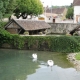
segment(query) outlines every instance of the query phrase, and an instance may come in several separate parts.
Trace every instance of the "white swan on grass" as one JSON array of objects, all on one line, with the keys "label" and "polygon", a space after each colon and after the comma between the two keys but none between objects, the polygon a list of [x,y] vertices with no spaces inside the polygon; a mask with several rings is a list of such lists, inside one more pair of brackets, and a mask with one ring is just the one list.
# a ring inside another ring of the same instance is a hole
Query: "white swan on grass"
[{"label": "white swan on grass", "polygon": [[37,54],[35,53],[32,54],[33,59],[37,59]]},{"label": "white swan on grass", "polygon": [[48,60],[47,62],[48,66],[52,67],[54,64],[53,60]]}]

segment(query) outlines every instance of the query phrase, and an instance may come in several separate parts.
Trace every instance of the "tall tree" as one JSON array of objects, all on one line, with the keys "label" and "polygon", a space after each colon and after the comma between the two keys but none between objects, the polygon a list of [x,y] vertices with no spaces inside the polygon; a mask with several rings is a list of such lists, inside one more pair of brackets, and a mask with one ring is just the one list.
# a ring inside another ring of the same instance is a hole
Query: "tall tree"
[{"label": "tall tree", "polygon": [[67,15],[66,13],[66,18],[71,19],[73,19],[73,13],[74,11],[72,3],[71,4],[68,8]]},{"label": "tall tree", "polygon": [[9,0],[0,0],[0,18],[1,20],[4,15],[6,11],[6,9],[9,3]]},{"label": "tall tree", "polygon": [[73,19],[73,7],[69,7],[66,15],[66,18]]},{"label": "tall tree", "polygon": [[17,7],[14,11],[15,14],[17,18],[21,17],[21,15],[23,19],[26,19],[28,15],[32,15],[30,16],[35,15],[37,15],[42,13],[43,11],[43,6],[40,0],[18,0],[17,2],[18,6]]},{"label": "tall tree", "polygon": [[[6,12],[6,8],[7,8],[10,0],[0,0],[0,30],[1,30],[3,29],[2,24],[3,26],[2,22],[2,19]],[[1,31],[0,31],[0,32],[1,32]]]},{"label": "tall tree", "polygon": [[6,11],[7,15],[9,13],[10,14],[11,12],[12,14],[15,9],[16,9],[17,5],[17,0],[9,0],[9,4],[7,5],[8,7],[7,6]]}]

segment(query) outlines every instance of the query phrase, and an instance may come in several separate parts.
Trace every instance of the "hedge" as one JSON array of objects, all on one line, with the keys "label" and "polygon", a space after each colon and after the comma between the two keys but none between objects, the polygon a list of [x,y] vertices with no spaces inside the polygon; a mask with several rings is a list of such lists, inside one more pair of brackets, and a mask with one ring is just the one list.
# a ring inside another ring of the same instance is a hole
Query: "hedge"
[{"label": "hedge", "polygon": [[51,36],[53,35],[49,36],[25,36],[13,35],[9,34],[9,33],[5,35],[6,34],[1,33],[3,34],[0,34],[1,35],[0,39],[2,39],[0,42],[0,46],[2,46],[2,44],[7,43],[14,46],[15,49],[22,49],[33,50],[31,49],[36,50],[46,50],[56,52],[62,52],[66,53],[75,52],[79,52],[80,50],[80,37],[78,36]]}]

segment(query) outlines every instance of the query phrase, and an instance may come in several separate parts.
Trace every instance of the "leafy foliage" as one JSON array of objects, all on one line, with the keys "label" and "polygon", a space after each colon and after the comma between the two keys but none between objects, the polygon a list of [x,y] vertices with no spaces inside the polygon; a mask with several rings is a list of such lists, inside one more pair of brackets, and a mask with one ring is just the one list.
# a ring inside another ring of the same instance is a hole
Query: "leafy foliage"
[{"label": "leafy foliage", "polygon": [[69,7],[66,15],[66,18],[71,19],[73,19],[73,7]]},{"label": "leafy foliage", "polygon": [[18,49],[22,49],[24,47],[25,41],[24,40],[25,38],[18,35],[13,35],[13,42],[14,46]]},{"label": "leafy foliage", "polygon": [[19,40],[23,40],[20,42],[24,44],[21,45],[25,46],[24,45],[26,41],[28,49],[30,49],[34,47],[34,45],[38,47],[35,49],[40,50],[48,50],[56,52],[76,52],[80,50],[80,46],[76,38],[69,36],[71,37],[67,36],[62,36],[58,37],[54,36],[44,36],[46,37],[40,36],[26,36],[24,37],[18,37],[18,40],[16,39],[18,42],[17,42],[18,44]]},{"label": "leafy foliage", "polygon": [[33,16],[31,15],[37,15],[42,13],[43,12],[43,8],[42,4],[40,0],[18,0],[17,4],[19,5],[17,7],[14,11],[14,12],[17,17],[18,18],[22,16],[24,20],[26,17],[27,19],[28,14],[29,15]]},{"label": "leafy foliage", "polygon": [[17,49],[25,49],[23,48],[28,49],[32,50],[31,49],[35,50],[33,49],[38,50],[47,50],[55,52],[61,52],[66,53],[75,52],[79,52],[80,50],[80,37],[68,36],[58,36],[60,37],[54,36],[26,36],[12,35],[8,34],[10,33],[4,32],[3,34],[3,30],[0,35],[0,39],[2,39],[0,42],[0,44],[7,43],[11,44],[12,45]]},{"label": "leafy foliage", "polygon": [[50,48],[52,51],[59,52],[75,52],[80,50],[79,47],[78,41],[73,37],[61,36],[63,37],[56,37],[51,41],[52,45],[51,43]]},{"label": "leafy foliage", "polygon": [[43,6],[40,0],[3,0],[5,1],[1,0],[0,1],[0,18],[1,20],[4,15],[5,17],[5,13],[8,14],[12,14],[14,12],[16,17],[18,18],[21,17],[24,19],[26,19],[28,15],[31,15],[32,18],[32,15],[37,15],[42,13],[43,11]]},{"label": "leafy foliage", "polygon": [[0,0],[0,18],[1,20],[4,15],[5,15],[6,9],[8,6],[10,0]]},{"label": "leafy foliage", "polygon": [[0,46],[5,43],[10,43],[10,42],[12,39],[12,37],[10,33],[5,30],[1,28],[0,29]]},{"label": "leafy foliage", "polygon": [[14,13],[12,12],[16,9],[17,5],[17,1],[19,0],[9,0],[9,4],[7,5],[8,7],[6,9],[6,13],[9,14]]}]

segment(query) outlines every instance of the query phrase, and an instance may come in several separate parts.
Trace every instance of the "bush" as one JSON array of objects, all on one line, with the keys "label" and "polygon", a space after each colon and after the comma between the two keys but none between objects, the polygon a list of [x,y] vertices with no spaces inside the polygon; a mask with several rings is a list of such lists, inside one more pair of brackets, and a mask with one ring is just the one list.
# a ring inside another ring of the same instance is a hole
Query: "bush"
[{"label": "bush", "polygon": [[73,37],[66,36],[62,36],[60,37],[56,37],[52,40],[51,41],[50,49],[51,51],[60,52],[78,52],[80,49],[80,47],[77,40]]},{"label": "bush", "polygon": [[6,35],[2,33],[3,34],[1,38],[0,36],[0,38],[4,40],[2,41],[0,41],[1,44],[1,42],[4,43],[4,42],[9,43],[9,42],[14,45],[15,48],[18,49],[23,49],[25,46],[26,44],[27,49],[31,49],[29,50],[34,49],[36,48],[36,50],[47,50],[55,52],[62,52],[66,53],[75,52],[79,52],[80,50],[80,37],[74,36],[76,37],[72,36],[24,36],[14,35],[10,35],[8,32]]},{"label": "bush", "polygon": [[10,43],[10,42],[12,38],[11,34],[5,30],[1,28],[0,31],[0,46],[4,43]]},{"label": "bush", "polygon": [[41,35],[44,33],[40,32],[38,33]]},{"label": "bush", "polygon": [[79,36],[78,32],[77,31],[72,35],[76,36]]},{"label": "bush", "polygon": [[14,46],[19,49],[22,49],[23,48],[25,43],[24,38],[25,37],[17,36],[14,38]]},{"label": "bush", "polygon": [[[60,37],[52,36],[29,36],[25,37],[25,39],[27,43],[29,48],[33,47],[32,46],[32,45],[36,45],[36,40],[38,44],[38,48],[36,49],[41,50],[39,49],[43,50],[42,49],[44,50],[46,47],[49,48],[48,50],[56,52],[66,52],[64,53],[73,52],[78,52],[80,49],[80,45],[78,43],[77,39],[74,38],[76,37],[68,36],[58,36]],[[47,44],[47,45],[46,46],[46,44]]]},{"label": "bush", "polygon": [[25,34],[23,35],[29,35],[29,32],[27,31],[23,33]]}]

